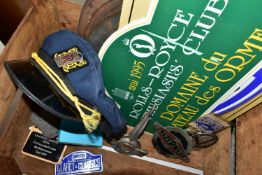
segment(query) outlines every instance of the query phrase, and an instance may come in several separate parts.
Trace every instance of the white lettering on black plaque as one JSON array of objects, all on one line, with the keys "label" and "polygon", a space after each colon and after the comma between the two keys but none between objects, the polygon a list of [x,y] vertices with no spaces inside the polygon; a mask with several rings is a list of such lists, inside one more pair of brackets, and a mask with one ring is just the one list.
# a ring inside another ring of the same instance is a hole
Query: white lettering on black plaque
[{"label": "white lettering on black plaque", "polygon": [[45,161],[52,163],[58,163],[63,154],[65,149],[65,145],[61,144],[58,144],[58,140],[48,139],[40,133],[35,131],[32,131],[29,135],[29,136],[24,146],[22,153],[29,156]]}]

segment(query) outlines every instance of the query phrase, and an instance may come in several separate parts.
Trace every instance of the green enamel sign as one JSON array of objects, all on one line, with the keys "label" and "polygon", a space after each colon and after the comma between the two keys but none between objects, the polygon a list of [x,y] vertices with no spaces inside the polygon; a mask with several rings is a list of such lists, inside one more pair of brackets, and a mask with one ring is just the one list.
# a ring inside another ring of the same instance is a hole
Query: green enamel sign
[{"label": "green enamel sign", "polygon": [[169,125],[182,127],[195,120],[199,117],[208,113],[242,82],[247,80],[251,73],[262,67],[262,31],[261,0],[238,1],[234,0],[152,0],[149,12],[146,18],[134,22],[117,31],[106,41],[100,51],[99,55],[102,61],[104,81],[106,89],[110,96],[120,105],[120,109],[128,119],[130,125],[134,126],[145,112],[155,106],[156,110],[146,131],[153,132],[152,124],[157,121],[163,125]]}]

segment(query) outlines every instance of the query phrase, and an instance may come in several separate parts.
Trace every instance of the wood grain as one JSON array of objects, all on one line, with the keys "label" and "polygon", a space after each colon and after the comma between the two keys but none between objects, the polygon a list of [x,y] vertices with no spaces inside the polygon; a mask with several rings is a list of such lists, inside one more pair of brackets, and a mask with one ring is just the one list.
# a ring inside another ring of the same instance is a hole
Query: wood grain
[{"label": "wood grain", "polygon": [[33,0],[32,3],[33,6],[28,12],[18,27],[16,31],[12,36],[5,48],[0,58],[0,112],[1,110],[0,117],[0,122],[1,122],[6,111],[15,93],[16,89],[15,87],[9,78],[6,71],[3,66],[4,61],[17,59],[24,60],[28,59],[33,51],[38,51],[45,37],[49,34],[61,28],[61,26],[58,21],[58,17],[56,14],[56,9],[55,2],[50,0],[43,0],[45,1],[37,0]]},{"label": "wood grain", "polygon": [[[3,62],[8,60],[17,59],[25,60],[29,58],[32,51],[38,51],[45,37],[49,34],[62,28],[68,28],[72,30],[76,30],[78,20],[80,12],[80,6],[75,4],[64,1],[38,0],[32,0],[32,7],[28,12],[26,16],[23,20],[7,45],[1,58],[0,80],[5,83],[1,84],[0,89],[1,93],[0,102],[1,111],[2,111],[0,118],[1,120],[8,109],[16,91],[16,89],[13,84],[9,79],[3,67]],[[16,105],[12,107],[11,113],[6,116],[6,126],[2,127],[3,133],[2,131],[0,146],[0,153],[6,155],[14,157],[25,174],[49,174],[54,174],[54,165],[23,155],[21,151],[29,131],[28,129],[31,124],[30,117],[31,111],[27,103],[20,97],[19,98]],[[162,166],[157,166],[154,164],[132,158],[125,155],[118,154],[95,148],[81,147],[75,147],[71,146],[67,151],[67,153],[78,150],[89,150],[94,153],[102,153],[104,156],[104,174],[159,174],[161,171],[165,174],[191,174]],[[158,157],[158,153],[154,152],[151,143],[151,137],[145,136],[146,142],[144,142],[145,147],[155,153],[151,153],[153,157]],[[176,160],[175,162],[180,162]],[[156,169],[152,167],[157,167]]]},{"label": "wood grain", "polygon": [[204,168],[203,166],[204,154],[204,150],[193,150],[189,156],[190,162],[188,163],[186,163],[179,159],[168,158],[160,154],[153,148],[152,141],[152,134],[144,133],[140,139],[141,141],[142,148],[148,150],[149,152],[148,156],[151,157],[156,158],[170,162],[171,162],[187,166],[193,167],[198,169],[202,169]]},{"label": "wood grain", "polygon": [[[46,36],[50,34],[63,28],[67,28],[71,30],[76,31],[78,20],[80,13],[80,5],[61,0],[32,0],[32,6],[26,15],[9,41],[0,57],[0,112],[0,123],[13,97],[16,90],[15,86],[13,84],[9,78],[3,66],[4,61],[19,59],[20,60],[27,60],[30,56],[33,51],[38,51],[42,44]],[[64,10],[66,9],[72,9],[70,10]]]},{"label": "wood grain", "polygon": [[[69,146],[66,152],[66,155],[74,151],[86,150],[94,154],[102,154],[103,158],[103,169],[104,167],[103,173],[97,173],[95,174],[116,175],[134,175],[132,174],[139,175],[192,175],[192,173],[182,171],[158,165],[141,160],[136,159],[122,154],[114,153],[99,149],[95,148],[87,147],[75,147]],[[36,171],[40,175],[49,175],[54,174],[54,165],[35,159],[20,154],[16,156],[18,161],[20,162],[20,166],[23,171],[23,173],[28,174],[35,174]],[[33,170],[32,167],[36,167]]]},{"label": "wood grain", "polygon": [[[0,147],[0,154],[14,157],[16,160],[23,173],[28,174],[33,174],[46,175],[54,173],[54,165],[49,163],[44,162],[22,154],[21,152],[25,141],[29,132],[29,128],[32,124],[30,118],[31,111],[25,102],[21,99],[10,116],[10,120],[9,125],[6,126],[6,130],[1,138]],[[133,174],[144,175],[148,174],[155,175],[163,174],[168,175],[188,175],[192,173],[189,173],[174,169],[137,159],[124,155],[107,151],[98,148],[75,146],[69,146],[65,153],[68,154],[74,151],[87,150],[95,154],[102,154],[103,156],[104,172],[99,174],[125,174],[129,175]],[[158,155],[154,153],[156,157],[160,157]],[[143,137],[143,143],[145,141]]]},{"label": "wood grain", "polygon": [[57,3],[58,13],[59,19],[58,17],[59,22],[63,28],[66,28],[75,32],[77,32],[77,29],[79,21],[81,8],[82,6],[79,4],[70,2],[63,0],[59,0],[59,3]]},{"label": "wood grain", "polygon": [[204,174],[207,175],[229,175],[230,173],[230,166],[231,146],[231,133],[230,128],[228,128],[218,133],[219,141],[214,145],[210,147],[205,149],[204,154]]},{"label": "wood grain", "polygon": [[[33,7],[28,12],[9,42],[6,47],[0,59],[0,111],[0,123],[8,109],[16,91],[16,89],[13,84],[9,79],[6,72],[3,67],[3,62],[7,60],[18,59],[28,59],[32,51],[38,51],[45,37],[49,34],[63,28],[67,28],[76,31],[81,8],[79,5],[61,0],[32,0]],[[30,117],[31,111],[28,104],[21,98],[17,104],[13,112],[6,116],[11,118],[1,135],[0,150],[0,154],[2,154],[14,157],[25,174],[36,174],[43,175],[54,174],[54,165],[21,154],[23,145],[29,132],[28,128],[31,126]],[[146,133],[141,137],[142,147],[150,152],[148,156],[200,169],[204,169],[205,173],[213,175],[220,174],[229,174],[230,146],[231,139],[230,128],[219,133],[220,140],[217,144],[209,148],[197,151],[192,151],[190,158],[190,163],[185,163],[176,159],[167,158],[159,154],[153,147],[151,143],[152,135]],[[104,164],[104,172],[101,174],[146,174],[185,175],[190,173],[180,171],[140,160],[135,159],[125,155],[110,152],[96,148],[73,146],[69,146],[67,150],[66,154],[79,150],[88,150],[93,153],[99,153],[103,154]],[[259,144],[258,148],[254,147],[255,152],[252,152],[252,154],[261,156],[261,141],[258,134],[262,133],[261,129],[256,133],[254,128],[251,133],[244,130],[251,130],[243,126],[249,125],[255,128],[262,127],[262,123],[258,124],[254,122],[250,123],[242,119],[239,130],[241,136],[238,145],[243,142],[246,137],[254,137],[258,140],[250,140],[250,143],[256,142],[254,145]],[[261,107],[255,111],[255,114],[251,113],[257,122]],[[243,166],[247,163],[243,160],[239,160],[239,165]],[[249,159],[254,160],[261,163],[261,158]],[[241,151],[247,149],[247,147],[238,147]],[[250,134],[242,138],[245,132]],[[243,153],[243,155],[248,157],[249,153]],[[241,167],[240,172],[245,168]],[[254,173],[261,169],[258,168]],[[250,160],[247,164],[251,164]],[[243,159],[243,157],[237,157]]]},{"label": "wood grain", "polygon": [[261,175],[262,173],[262,111],[262,104],[260,104],[237,119],[237,123],[236,134],[237,138],[236,145],[236,174],[239,175],[248,175],[246,174],[255,175]]},{"label": "wood grain", "polygon": [[19,167],[18,166],[16,160],[11,157],[4,156],[0,155],[0,166],[1,164],[0,169],[1,175],[22,175],[22,173]]},{"label": "wood grain", "polygon": [[20,99],[16,106],[13,108],[13,112],[8,116],[6,116],[10,118],[7,126],[1,126],[1,127],[4,131],[0,137],[1,140],[0,145],[0,154],[3,155],[16,157],[17,154],[20,153],[21,148],[24,143],[24,138],[28,137],[27,136],[27,133],[22,131],[27,130],[28,130],[28,126],[30,125],[30,117],[31,111],[27,104],[21,96]]}]

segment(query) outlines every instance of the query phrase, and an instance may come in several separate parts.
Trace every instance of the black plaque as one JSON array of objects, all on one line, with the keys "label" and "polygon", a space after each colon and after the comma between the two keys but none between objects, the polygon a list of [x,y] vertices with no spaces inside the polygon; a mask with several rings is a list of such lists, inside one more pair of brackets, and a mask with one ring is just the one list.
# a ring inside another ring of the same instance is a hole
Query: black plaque
[{"label": "black plaque", "polygon": [[45,136],[38,132],[34,131],[32,131],[29,136],[24,146],[23,150],[23,154],[25,154],[33,157],[39,159],[43,160],[48,162],[55,163],[59,162],[60,158],[61,158],[64,151],[65,145],[61,144],[58,144],[58,141],[53,139],[47,139]]}]

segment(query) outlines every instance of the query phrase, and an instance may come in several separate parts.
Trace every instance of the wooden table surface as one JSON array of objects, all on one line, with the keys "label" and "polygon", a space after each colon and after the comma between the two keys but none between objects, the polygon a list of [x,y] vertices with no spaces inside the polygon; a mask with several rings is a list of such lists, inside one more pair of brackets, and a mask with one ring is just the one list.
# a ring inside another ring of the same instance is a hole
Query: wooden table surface
[{"label": "wooden table surface", "polygon": [[[9,78],[3,67],[3,62],[7,60],[18,59],[25,60],[29,58],[32,51],[37,51],[42,43],[44,38],[50,33],[58,30],[62,28],[67,28],[76,31],[81,6],[62,0],[32,0],[34,8],[30,9],[5,48],[0,58],[0,121],[1,125],[0,130],[0,154],[15,158],[24,174],[37,174],[42,175],[54,174],[54,165],[21,154],[22,147],[29,132],[29,126],[31,126],[30,116],[32,112],[29,105],[21,94],[17,93],[17,89]],[[261,137],[262,131],[262,103],[236,120],[236,136],[231,136],[231,129],[229,128],[218,133],[219,141],[215,146],[197,151],[193,151],[190,156],[190,163],[185,163],[179,160],[167,158],[157,153],[152,147],[150,135],[145,134],[141,137],[143,148],[150,150],[148,156],[199,170],[203,170],[203,174],[214,175],[225,175],[235,173],[241,175],[257,175],[262,174],[262,151],[261,153],[262,145]],[[159,175],[178,174],[182,175],[187,174],[193,174],[188,172],[170,168],[119,154],[96,148],[73,146],[69,146],[65,154],[78,150],[88,150],[93,153],[102,153],[104,157],[104,170],[103,174],[141,174]],[[233,138],[236,137],[236,148],[231,147]],[[235,162],[234,160],[234,154],[236,157]]]}]

